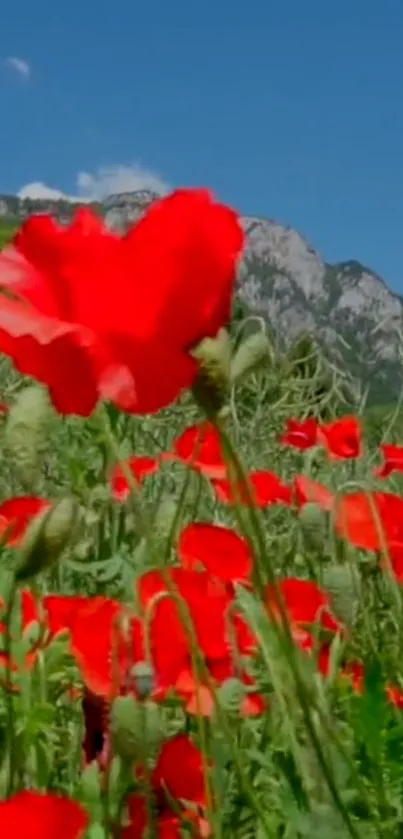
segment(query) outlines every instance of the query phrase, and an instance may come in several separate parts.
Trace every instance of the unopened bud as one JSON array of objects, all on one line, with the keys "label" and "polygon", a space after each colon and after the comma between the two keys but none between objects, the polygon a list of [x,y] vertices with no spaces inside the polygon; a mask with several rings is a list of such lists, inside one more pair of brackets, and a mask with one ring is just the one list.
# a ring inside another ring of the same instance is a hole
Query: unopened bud
[{"label": "unopened bud", "polygon": [[165,546],[168,541],[172,543],[176,537],[174,531],[178,526],[178,503],[175,497],[166,496],[159,504],[153,519],[152,525],[154,540],[154,544],[160,546]]},{"label": "unopened bud", "polygon": [[5,444],[12,459],[14,467],[24,489],[34,490],[48,445],[48,428],[52,413],[49,399],[46,389],[33,385],[23,389],[18,395],[8,414],[5,432]]},{"label": "unopened bud", "polygon": [[91,811],[96,808],[101,799],[101,774],[99,766],[97,762],[93,761],[84,768],[80,777],[78,790],[81,801]]},{"label": "unopened bud", "polygon": [[111,732],[114,748],[119,756],[124,760],[134,760],[138,754],[138,742],[141,735],[141,727],[142,723],[137,701],[132,695],[118,697],[114,700],[111,711]]},{"label": "unopened bud", "polygon": [[55,563],[67,545],[75,528],[78,516],[78,505],[72,498],[64,498],[32,521],[28,529],[21,547],[20,558],[16,572],[17,581],[27,580]]},{"label": "unopened bud", "polygon": [[238,678],[229,678],[223,682],[218,692],[218,697],[220,705],[226,713],[232,716],[239,716],[242,702],[246,694],[245,686]]},{"label": "unopened bud", "polygon": [[191,353],[199,365],[198,375],[193,388],[195,399],[208,414],[215,413],[221,409],[228,399],[230,384],[231,358],[230,338],[227,330],[221,329],[215,338],[205,338]]},{"label": "unopened bud", "polygon": [[314,502],[306,502],[299,511],[299,518],[305,539],[313,546],[319,547],[324,544],[326,532],[326,515],[322,509]]},{"label": "unopened bud", "polygon": [[160,710],[154,702],[139,702],[131,695],[117,697],[113,703],[111,713],[111,734],[115,751],[124,761],[145,760],[153,757],[158,750],[163,738]]},{"label": "unopened bud", "polygon": [[361,580],[359,572],[355,568],[348,565],[331,565],[324,567],[322,575],[323,588],[330,596],[333,610],[337,617],[341,620],[348,626],[352,626],[355,618],[359,603],[361,591]]},{"label": "unopened bud", "polygon": [[253,372],[266,361],[270,358],[270,344],[266,332],[260,330],[250,335],[244,339],[236,351],[231,361],[231,383],[234,383]]}]

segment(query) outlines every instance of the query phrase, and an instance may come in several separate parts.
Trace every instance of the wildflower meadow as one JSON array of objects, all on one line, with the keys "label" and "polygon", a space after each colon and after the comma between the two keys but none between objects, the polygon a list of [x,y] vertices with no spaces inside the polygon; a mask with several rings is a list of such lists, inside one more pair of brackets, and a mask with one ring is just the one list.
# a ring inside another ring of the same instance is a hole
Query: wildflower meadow
[{"label": "wildflower meadow", "polygon": [[386,411],[376,434],[368,422],[363,395],[307,340],[305,357],[282,351],[260,317],[233,315],[236,275],[245,242],[238,215],[203,190],[180,190],[156,202],[123,237],[111,232],[90,209],[80,210],[68,227],[43,214],[28,219],[0,255],[0,837],[34,839],[177,839],[182,836],[203,839],[401,839],[403,832],[403,429],[399,440],[399,406]]}]

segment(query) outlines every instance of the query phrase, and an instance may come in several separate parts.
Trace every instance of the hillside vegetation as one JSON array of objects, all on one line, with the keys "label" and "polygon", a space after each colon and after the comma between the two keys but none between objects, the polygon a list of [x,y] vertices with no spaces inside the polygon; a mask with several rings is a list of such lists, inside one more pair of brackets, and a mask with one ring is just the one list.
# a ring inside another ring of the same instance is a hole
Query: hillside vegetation
[{"label": "hillside vegetation", "polygon": [[18,228],[15,222],[2,219],[0,219],[0,250],[10,241]]}]

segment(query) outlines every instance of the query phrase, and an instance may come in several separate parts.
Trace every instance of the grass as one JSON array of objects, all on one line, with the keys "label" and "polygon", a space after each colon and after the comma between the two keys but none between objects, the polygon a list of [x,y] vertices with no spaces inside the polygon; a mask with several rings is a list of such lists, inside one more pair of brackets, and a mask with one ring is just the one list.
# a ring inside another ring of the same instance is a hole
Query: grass
[{"label": "grass", "polygon": [[[232,679],[219,694],[219,710],[211,720],[186,714],[180,701],[158,704],[158,723],[145,742],[144,725],[128,724],[137,758],[145,747],[151,767],[162,741],[178,732],[187,731],[214,764],[210,777],[210,820],[215,836],[341,839],[345,837],[401,837],[403,828],[402,714],[385,696],[385,683],[399,684],[402,677],[402,643],[401,592],[378,567],[371,553],[360,552],[336,538],[325,516],[316,507],[303,516],[276,504],[263,510],[224,506],[217,501],[209,482],[188,468],[166,463],[124,507],[112,500],[107,478],[117,456],[152,455],[171,449],[174,438],[203,415],[190,396],[155,418],[138,419],[101,410],[88,420],[62,420],[52,412],[38,389],[25,394],[26,384],[3,362],[3,399],[14,406],[1,428],[1,492],[3,500],[26,493],[54,500],[74,496],[81,508],[81,526],[57,563],[25,583],[36,595],[50,593],[113,597],[133,606],[135,580],[146,570],[175,562],[175,535],[190,521],[210,521],[242,531],[254,546],[256,561],[255,591],[238,590],[240,606],[259,641],[259,652],[251,666],[268,709],[255,717],[244,718],[239,710],[239,683]],[[84,724],[80,696],[68,699],[59,686],[69,684],[80,690],[81,677],[65,636],[43,647],[33,669],[25,665],[27,651],[35,646],[40,628],[35,624],[21,633],[17,608],[12,616],[12,653],[19,666],[13,675],[6,666],[0,703],[0,736],[1,740],[0,795],[28,786],[66,794],[83,802],[92,818],[91,837],[108,835],[110,819],[118,816],[124,762],[115,743],[120,768],[117,775],[110,770],[104,781],[96,763],[82,770],[81,751]],[[286,360],[271,356],[271,361],[232,390],[225,427],[235,451],[247,469],[270,469],[289,482],[295,474],[306,473],[340,493],[349,485],[374,486],[373,467],[376,450],[370,447],[359,461],[331,462],[321,451],[299,453],[277,442],[289,416],[302,418],[313,412],[338,410],[336,378],[318,403],[317,376],[301,376]],[[314,580],[329,593],[334,614],[349,627],[346,637],[333,640],[328,677],[320,676],[314,658],[300,652],[263,612],[258,590],[275,576]],[[357,694],[340,674],[340,660],[358,658],[365,662],[367,673],[364,692]],[[5,547],[1,557],[0,591],[10,604],[10,585],[17,550]],[[13,696],[7,687],[10,677],[19,690]],[[205,621],[209,621],[209,603],[205,602]]]}]

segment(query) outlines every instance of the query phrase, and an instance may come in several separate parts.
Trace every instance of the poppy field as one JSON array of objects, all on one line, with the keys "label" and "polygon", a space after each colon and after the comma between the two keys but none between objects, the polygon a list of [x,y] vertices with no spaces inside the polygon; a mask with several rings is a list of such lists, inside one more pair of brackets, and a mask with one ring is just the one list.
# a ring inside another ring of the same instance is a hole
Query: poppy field
[{"label": "poppy field", "polygon": [[179,839],[345,839],[399,839],[403,834],[403,442],[393,408],[376,441],[368,431],[360,403],[343,409],[341,374],[330,368],[326,388],[319,382],[322,370],[285,360],[258,317],[231,324],[236,273],[244,238],[237,214],[202,190],[180,190],[157,202],[124,237],[111,233],[89,209],[79,211],[71,226],[61,227],[47,215],[30,218],[0,255],[0,836],[33,839]]}]

